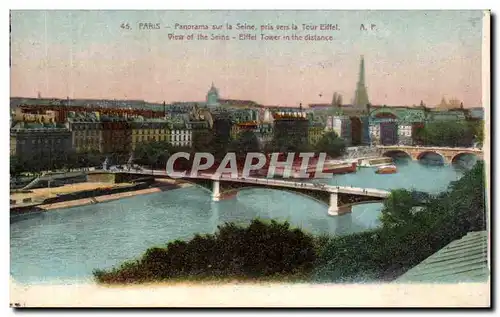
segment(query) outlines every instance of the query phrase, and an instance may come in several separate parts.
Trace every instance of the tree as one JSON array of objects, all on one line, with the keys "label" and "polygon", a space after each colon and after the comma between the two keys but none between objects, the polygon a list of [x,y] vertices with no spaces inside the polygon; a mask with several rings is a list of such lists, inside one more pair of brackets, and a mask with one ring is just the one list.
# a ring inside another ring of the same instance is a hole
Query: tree
[{"label": "tree", "polygon": [[331,157],[337,157],[342,156],[345,152],[346,147],[344,139],[339,138],[337,134],[333,131],[324,134],[321,139],[317,143],[315,147],[316,152],[322,152],[326,153]]},{"label": "tree", "polygon": [[220,114],[214,119],[212,132],[213,134],[212,145],[211,143],[212,152],[216,159],[222,159],[227,152],[232,140],[231,134],[232,123],[228,112],[223,114]]},{"label": "tree", "polygon": [[469,124],[465,122],[449,121],[442,121],[438,122],[436,121],[426,124],[425,127],[419,133],[418,137],[422,139],[424,143],[424,145],[433,146],[468,147],[472,145],[473,139],[473,132]]},{"label": "tree", "polygon": [[384,228],[390,228],[406,226],[415,222],[416,214],[419,210],[416,208],[424,206],[427,196],[415,191],[411,191],[404,189],[399,189],[397,190],[393,190],[390,195],[385,201],[381,213],[380,220]]},{"label": "tree", "polygon": [[451,183],[449,187],[450,191],[448,196],[453,214],[449,216],[454,216],[458,217],[463,221],[462,225],[468,227],[468,231],[486,230],[486,209],[485,178],[484,161],[478,161],[473,168],[469,171],[460,179]]},{"label": "tree", "polygon": [[259,141],[256,135],[251,131],[243,131],[239,133],[235,140],[232,141],[229,147],[229,150],[236,153],[237,158],[245,158],[247,153],[254,152],[260,152],[260,146]]},{"label": "tree", "polygon": [[469,124],[469,126],[471,130],[475,140],[480,146],[482,146],[484,141],[484,121],[480,120],[471,121]]},{"label": "tree", "polygon": [[145,143],[141,144],[135,149],[134,154],[135,160],[138,164],[143,165],[148,165],[152,167],[165,166],[168,159],[169,158],[173,148],[172,148],[171,144],[165,141],[157,141],[155,142]]},{"label": "tree", "polygon": [[25,163],[20,157],[13,155],[11,155],[10,158],[10,173],[11,177],[16,177],[20,175],[21,173],[25,171]]},{"label": "tree", "polygon": [[159,281],[172,278],[176,279],[209,278],[249,278],[254,279],[305,276],[312,270],[316,256],[316,251],[313,237],[299,229],[291,228],[287,222],[279,223],[273,220],[269,223],[256,219],[252,221],[248,227],[241,227],[231,223],[227,223],[218,227],[218,233],[206,235],[197,234],[189,241],[176,241],[170,242],[164,247],[154,247],[147,250],[140,260],[133,262],[127,262],[118,267],[107,270],[97,270],[92,273],[99,283],[125,283]]}]

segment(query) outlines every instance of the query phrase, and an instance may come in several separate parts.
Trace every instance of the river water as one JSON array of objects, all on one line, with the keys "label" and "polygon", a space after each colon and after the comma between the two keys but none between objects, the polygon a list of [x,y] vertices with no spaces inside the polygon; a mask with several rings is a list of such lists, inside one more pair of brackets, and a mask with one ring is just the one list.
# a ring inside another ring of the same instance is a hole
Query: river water
[{"label": "river water", "polygon": [[[139,256],[149,247],[163,244],[175,239],[188,239],[197,233],[213,233],[219,224],[230,222],[245,224],[254,218],[287,220],[293,225],[313,233],[325,233],[340,235],[358,232],[377,227],[382,204],[376,203],[354,206],[352,214],[335,217],[327,216],[327,207],[315,201],[291,193],[265,189],[242,190],[235,199],[214,203],[209,194],[201,188],[191,187],[129,198],[98,204],[51,211],[46,213],[11,218],[10,235],[11,276],[20,283],[33,283],[88,282],[93,269],[104,269]],[[412,161],[401,161],[398,165],[398,174],[377,175],[372,168],[359,169],[356,174],[336,175],[327,183],[338,185],[383,189],[410,188],[433,193],[445,190],[451,181],[459,179],[465,169],[450,165],[440,166],[427,165]]]}]

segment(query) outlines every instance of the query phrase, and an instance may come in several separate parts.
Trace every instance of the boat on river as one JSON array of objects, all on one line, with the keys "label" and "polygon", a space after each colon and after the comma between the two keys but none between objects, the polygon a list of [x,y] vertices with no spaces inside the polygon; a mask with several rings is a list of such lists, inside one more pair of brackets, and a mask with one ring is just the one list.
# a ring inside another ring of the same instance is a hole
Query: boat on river
[{"label": "boat on river", "polygon": [[375,173],[380,174],[392,174],[397,173],[397,169],[395,165],[383,165],[385,166],[381,166],[376,169]]},{"label": "boat on river", "polygon": [[[338,174],[355,173],[357,170],[357,162],[344,162],[340,161],[336,162],[331,161],[323,164],[322,173],[327,174]],[[291,169],[290,177],[296,179],[306,179],[315,178],[316,173],[318,168],[316,163],[311,163],[305,170],[300,166],[293,166]],[[279,178],[283,177],[285,171],[285,167],[276,167],[275,170],[274,176]],[[264,173],[267,174],[267,169]]]},{"label": "boat on river", "polygon": [[362,158],[358,159],[358,166],[361,167],[379,167],[388,165],[392,165],[394,163],[392,158],[388,157],[368,157],[366,158]]}]

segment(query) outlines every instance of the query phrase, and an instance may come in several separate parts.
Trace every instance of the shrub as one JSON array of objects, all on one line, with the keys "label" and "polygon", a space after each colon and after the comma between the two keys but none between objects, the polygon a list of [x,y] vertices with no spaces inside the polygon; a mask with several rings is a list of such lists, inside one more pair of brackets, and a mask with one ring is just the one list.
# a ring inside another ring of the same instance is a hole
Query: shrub
[{"label": "shrub", "polygon": [[217,233],[212,235],[196,235],[189,242],[175,241],[168,243],[166,247],[156,247],[148,249],[138,261],[125,263],[118,267],[108,270],[96,270],[93,274],[97,281],[103,283],[124,283],[154,281],[173,279],[202,278],[248,278],[252,279],[269,278],[280,276],[304,276],[310,272],[316,259],[316,245],[313,237],[296,228],[291,228],[287,222],[281,223],[274,221],[268,223],[257,220],[253,220],[248,227],[244,228],[231,223],[227,223],[219,227]]}]

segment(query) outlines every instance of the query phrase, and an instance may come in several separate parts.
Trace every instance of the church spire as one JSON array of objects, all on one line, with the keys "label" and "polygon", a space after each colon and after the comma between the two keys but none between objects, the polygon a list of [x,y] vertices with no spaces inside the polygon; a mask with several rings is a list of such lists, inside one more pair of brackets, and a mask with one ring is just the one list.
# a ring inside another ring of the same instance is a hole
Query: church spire
[{"label": "church spire", "polygon": [[366,87],[365,82],[365,72],[364,57],[365,56],[361,55],[360,63],[359,76],[356,88],[353,104],[356,107],[365,109],[369,103],[369,101]]},{"label": "church spire", "polygon": [[361,55],[360,65],[359,76],[359,84],[364,86],[365,84],[365,74],[364,59],[364,55]]}]

